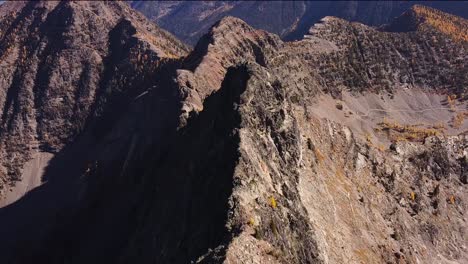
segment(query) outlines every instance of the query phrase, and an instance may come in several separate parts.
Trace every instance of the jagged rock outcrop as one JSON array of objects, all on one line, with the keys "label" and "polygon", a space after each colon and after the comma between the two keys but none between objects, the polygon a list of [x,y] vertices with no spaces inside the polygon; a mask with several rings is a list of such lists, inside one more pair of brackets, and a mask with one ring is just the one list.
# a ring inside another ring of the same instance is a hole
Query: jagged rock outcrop
[{"label": "jagged rock outcrop", "polygon": [[199,111],[203,108],[202,103],[207,96],[221,87],[221,83],[229,67],[237,65],[249,61],[253,61],[265,67],[268,63],[268,59],[280,49],[283,42],[275,35],[259,30],[254,29],[241,20],[233,17],[228,17],[221,20],[213,26],[210,32],[202,38],[193,51],[186,59],[183,64],[183,68],[178,71],[177,81],[179,86],[186,95],[183,109],[186,117],[193,110]]},{"label": "jagged rock outcrop", "polygon": [[[466,106],[466,45],[435,29],[406,32],[385,32],[360,24],[329,17],[310,30],[311,34],[301,41],[284,42],[276,35],[252,28],[240,19],[228,17],[215,24],[210,31],[186,57],[184,45],[174,42],[175,51],[161,47],[173,38],[154,38],[132,19],[120,20],[109,30],[109,54],[103,61],[118,67],[103,68],[104,89],[93,98],[93,108],[86,112],[86,122],[79,137],[65,135],[74,129],[62,124],[63,136],[53,141],[41,141],[57,153],[46,168],[45,175],[52,179],[11,205],[0,209],[0,234],[8,234],[0,248],[5,260],[12,263],[220,263],[461,263],[468,261],[466,212],[468,159],[465,116]],[[31,224],[15,223],[19,216],[39,216],[40,232]],[[60,174],[74,169],[75,180],[73,184],[60,181]],[[80,10],[81,3],[59,3],[74,10]],[[99,11],[115,4],[96,2]],[[162,48],[165,55],[151,53],[153,46]],[[58,197],[69,202],[56,205],[52,201]],[[40,88],[46,91],[54,86],[43,84]],[[131,64],[134,60],[142,62],[136,69]],[[116,7],[127,10],[126,6],[117,3]],[[40,109],[50,109],[43,102]]]}]

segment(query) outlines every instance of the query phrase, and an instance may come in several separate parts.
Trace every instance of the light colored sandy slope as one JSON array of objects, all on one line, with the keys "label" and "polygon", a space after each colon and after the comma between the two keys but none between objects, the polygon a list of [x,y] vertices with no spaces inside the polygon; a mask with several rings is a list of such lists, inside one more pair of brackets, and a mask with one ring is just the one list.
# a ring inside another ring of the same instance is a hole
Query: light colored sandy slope
[{"label": "light colored sandy slope", "polygon": [[9,188],[5,193],[5,197],[2,199],[0,199],[0,208],[8,205],[14,202],[24,196],[28,192],[37,187],[41,185],[42,181],[41,180],[44,172],[49,162],[53,158],[53,154],[44,152],[40,152],[33,155],[33,159],[27,162],[24,167],[22,175],[22,180],[16,183],[15,186]]},{"label": "light colored sandy slope", "polygon": [[[457,112],[462,112],[467,110],[467,103],[457,101],[454,106],[455,111],[451,111],[450,107],[447,103],[447,96],[425,92],[419,89],[410,88],[397,91],[393,96],[387,94],[381,95],[373,93],[369,93],[358,95],[352,95],[346,92],[343,93],[342,100],[337,100],[328,95],[322,95],[317,99],[317,103],[311,106],[311,111],[320,118],[326,118],[348,126],[356,133],[363,136],[368,135],[374,138],[378,138],[381,142],[388,143],[387,138],[375,132],[374,128],[378,127],[378,123],[382,122],[385,118],[390,121],[395,121],[403,125],[410,125],[423,124],[429,126],[439,124],[445,124],[447,129],[445,132],[449,135],[456,135],[468,129],[468,121],[466,120],[459,129],[454,129],[451,125],[452,119]],[[336,106],[339,102],[343,105],[343,109],[339,110]]]}]

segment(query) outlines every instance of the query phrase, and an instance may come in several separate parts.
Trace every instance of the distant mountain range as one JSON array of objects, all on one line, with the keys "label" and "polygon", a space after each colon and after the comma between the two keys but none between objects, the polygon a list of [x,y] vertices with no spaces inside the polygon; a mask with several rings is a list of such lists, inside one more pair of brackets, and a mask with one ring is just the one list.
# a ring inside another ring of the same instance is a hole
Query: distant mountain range
[{"label": "distant mountain range", "polygon": [[357,21],[368,25],[377,26],[388,23],[415,4],[421,4],[435,8],[445,12],[468,18],[468,5],[466,1],[270,1],[134,1],[130,1],[132,6],[162,27],[189,44],[194,45],[203,34],[217,21],[226,16],[232,16],[240,18],[256,28],[263,29],[279,35],[285,39],[300,39],[314,23],[326,16],[335,16],[351,21]]}]

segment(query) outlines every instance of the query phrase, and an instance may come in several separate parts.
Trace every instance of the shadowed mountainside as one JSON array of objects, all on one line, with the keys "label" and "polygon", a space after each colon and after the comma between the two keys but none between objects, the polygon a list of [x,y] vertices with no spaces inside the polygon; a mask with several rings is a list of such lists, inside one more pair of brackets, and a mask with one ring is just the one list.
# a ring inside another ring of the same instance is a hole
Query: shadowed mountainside
[{"label": "shadowed mountainside", "polygon": [[[8,262],[10,257],[22,253],[24,248],[35,248],[41,240],[59,220],[63,212],[75,207],[82,197],[87,176],[91,171],[97,158],[101,155],[108,163],[117,164],[124,159],[132,143],[133,132],[143,128],[154,140],[162,127],[170,126],[171,111],[177,111],[178,94],[168,86],[161,87],[160,83],[170,78],[175,59],[185,55],[189,49],[168,33],[155,26],[122,2],[99,2],[71,1],[55,2],[47,1],[15,2],[4,3],[0,10],[0,54],[1,58],[0,105],[2,111],[0,127],[0,178],[1,198],[0,226],[2,261]],[[143,114],[127,123],[126,129],[109,134],[112,129],[137,101],[146,100],[145,95],[158,97],[166,102],[137,111]],[[147,123],[148,113],[161,115],[160,122]],[[173,117],[173,123],[177,123],[177,117]],[[22,197],[26,190],[32,190]]]}]

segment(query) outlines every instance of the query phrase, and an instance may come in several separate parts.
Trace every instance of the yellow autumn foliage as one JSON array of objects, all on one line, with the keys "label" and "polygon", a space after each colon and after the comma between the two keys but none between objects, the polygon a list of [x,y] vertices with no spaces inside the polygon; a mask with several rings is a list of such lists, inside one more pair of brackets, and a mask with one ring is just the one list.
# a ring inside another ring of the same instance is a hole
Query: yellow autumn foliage
[{"label": "yellow autumn foliage", "polygon": [[452,127],[455,128],[460,128],[463,124],[465,119],[468,118],[468,111],[463,111],[465,112],[460,112],[456,113],[456,114],[453,118],[452,123]]},{"label": "yellow autumn foliage", "polygon": [[436,136],[444,134],[445,126],[439,125],[435,125],[428,127],[423,127],[419,124],[413,125],[407,125],[401,124],[395,121],[390,121],[385,119],[377,125],[380,125],[376,131],[384,131],[388,133],[390,140],[394,142],[403,141],[421,141],[430,136]]},{"label": "yellow autumn foliage", "polygon": [[272,195],[270,198],[270,204],[273,209],[277,208],[277,203],[274,197]]},{"label": "yellow autumn foliage", "polygon": [[468,42],[468,23],[465,19],[452,15],[447,14],[435,9],[434,9],[419,5],[414,5],[413,9],[417,16],[418,16],[424,20],[425,24],[430,26],[435,29],[450,37],[456,41]]}]

